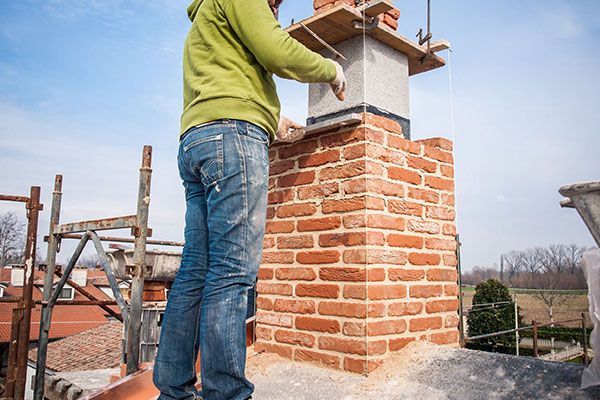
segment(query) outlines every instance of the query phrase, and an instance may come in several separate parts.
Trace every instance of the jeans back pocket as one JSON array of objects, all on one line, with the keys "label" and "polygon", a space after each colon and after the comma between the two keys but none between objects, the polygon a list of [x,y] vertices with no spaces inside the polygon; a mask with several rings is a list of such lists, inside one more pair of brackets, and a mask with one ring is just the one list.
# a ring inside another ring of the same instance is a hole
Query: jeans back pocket
[{"label": "jeans back pocket", "polygon": [[[196,176],[205,185],[211,185],[223,177],[223,133],[213,134],[205,131],[203,136],[200,131],[195,135],[182,143],[183,149],[188,165]],[[212,130],[209,128],[204,131]]]}]

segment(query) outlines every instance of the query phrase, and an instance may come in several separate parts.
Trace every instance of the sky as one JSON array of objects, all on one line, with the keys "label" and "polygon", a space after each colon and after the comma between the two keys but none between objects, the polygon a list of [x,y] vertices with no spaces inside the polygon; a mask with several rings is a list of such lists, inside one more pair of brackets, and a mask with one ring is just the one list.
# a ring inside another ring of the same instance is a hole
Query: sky
[{"label": "sky", "polygon": [[[559,242],[593,246],[592,238],[575,211],[560,209],[558,189],[561,185],[600,178],[600,81],[596,76],[600,69],[600,2],[593,0],[564,0],[494,1],[440,0],[432,2],[432,32],[435,40],[444,38],[452,42],[452,53],[442,52],[449,66],[410,78],[411,131],[413,139],[441,136],[455,140],[458,220],[464,269],[496,263],[503,252]],[[31,185],[41,185],[45,209],[40,218],[40,235],[47,233],[54,174],[64,174],[62,222],[135,213],[138,171],[143,144],[152,144],[154,155],[150,224],[157,239],[183,240],[184,200],[176,165],[182,85],[181,76],[182,45],[190,23],[185,12],[188,1],[177,0],[21,0],[0,2],[0,194],[27,194]],[[295,82],[277,80],[284,113],[301,122],[307,117],[307,86]],[[401,10],[399,32],[410,38],[425,24],[426,0],[395,2]],[[283,26],[312,14],[312,0],[286,0],[279,15]],[[23,207],[3,203],[0,210],[23,212]],[[64,245],[58,260],[66,260],[73,245]],[[45,246],[40,242],[40,252],[45,255]]]}]

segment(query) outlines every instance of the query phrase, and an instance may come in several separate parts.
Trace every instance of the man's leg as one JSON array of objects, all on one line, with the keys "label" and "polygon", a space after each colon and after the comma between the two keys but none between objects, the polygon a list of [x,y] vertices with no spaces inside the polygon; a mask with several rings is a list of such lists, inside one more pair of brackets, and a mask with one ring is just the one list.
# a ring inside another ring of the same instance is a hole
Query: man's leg
[{"label": "man's leg", "polygon": [[200,309],[206,275],[208,270],[208,232],[206,217],[206,200],[204,186],[199,178],[190,170],[183,154],[183,142],[179,157],[179,169],[186,191],[185,244],[183,251],[181,265],[169,294],[167,307],[163,319],[160,342],[153,375],[154,383],[161,392],[159,400],[171,400],[194,399],[196,377],[195,362],[198,354]]},{"label": "man's leg", "polygon": [[261,257],[266,215],[268,183],[268,134],[252,124],[236,121],[230,129],[223,131],[222,151],[222,177],[206,188],[209,237],[209,268],[206,280],[202,305],[200,332],[203,396],[208,400],[245,400],[251,396],[254,386],[245,378],[246,345],[245,321],[247,313],[248,291],[254,285]]}]

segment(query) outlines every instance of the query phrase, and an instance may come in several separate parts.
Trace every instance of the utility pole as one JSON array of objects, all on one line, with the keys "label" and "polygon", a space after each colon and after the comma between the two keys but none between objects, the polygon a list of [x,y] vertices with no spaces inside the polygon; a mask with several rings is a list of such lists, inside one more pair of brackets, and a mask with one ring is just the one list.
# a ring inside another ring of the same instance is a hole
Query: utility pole
[{"label": "utility pole", "polygon": [[505,255],[501,254],[500,259],[500,282],[504,283],[504,256]]}]

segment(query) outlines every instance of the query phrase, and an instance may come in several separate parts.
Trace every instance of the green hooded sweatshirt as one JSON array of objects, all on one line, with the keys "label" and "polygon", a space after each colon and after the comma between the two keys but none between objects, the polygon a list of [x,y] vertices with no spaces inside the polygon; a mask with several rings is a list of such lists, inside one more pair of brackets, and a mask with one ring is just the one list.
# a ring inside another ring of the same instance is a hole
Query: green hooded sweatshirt
[{"label": "green hooded sweatshirt", "polygon": [[220,119],[237,119],[247,121],[263,128],[270,134],[272,142],[276,131],[280,112],[280,105],[272,75],[307,83],[334,81],[337,72],[333,63],[308,49],[281,29],[266,0],[193,0],[187,11],[192,24],[185,43],[183,64],[184,76],[184,109],[181,121],[181,135],[193,126]]}]

